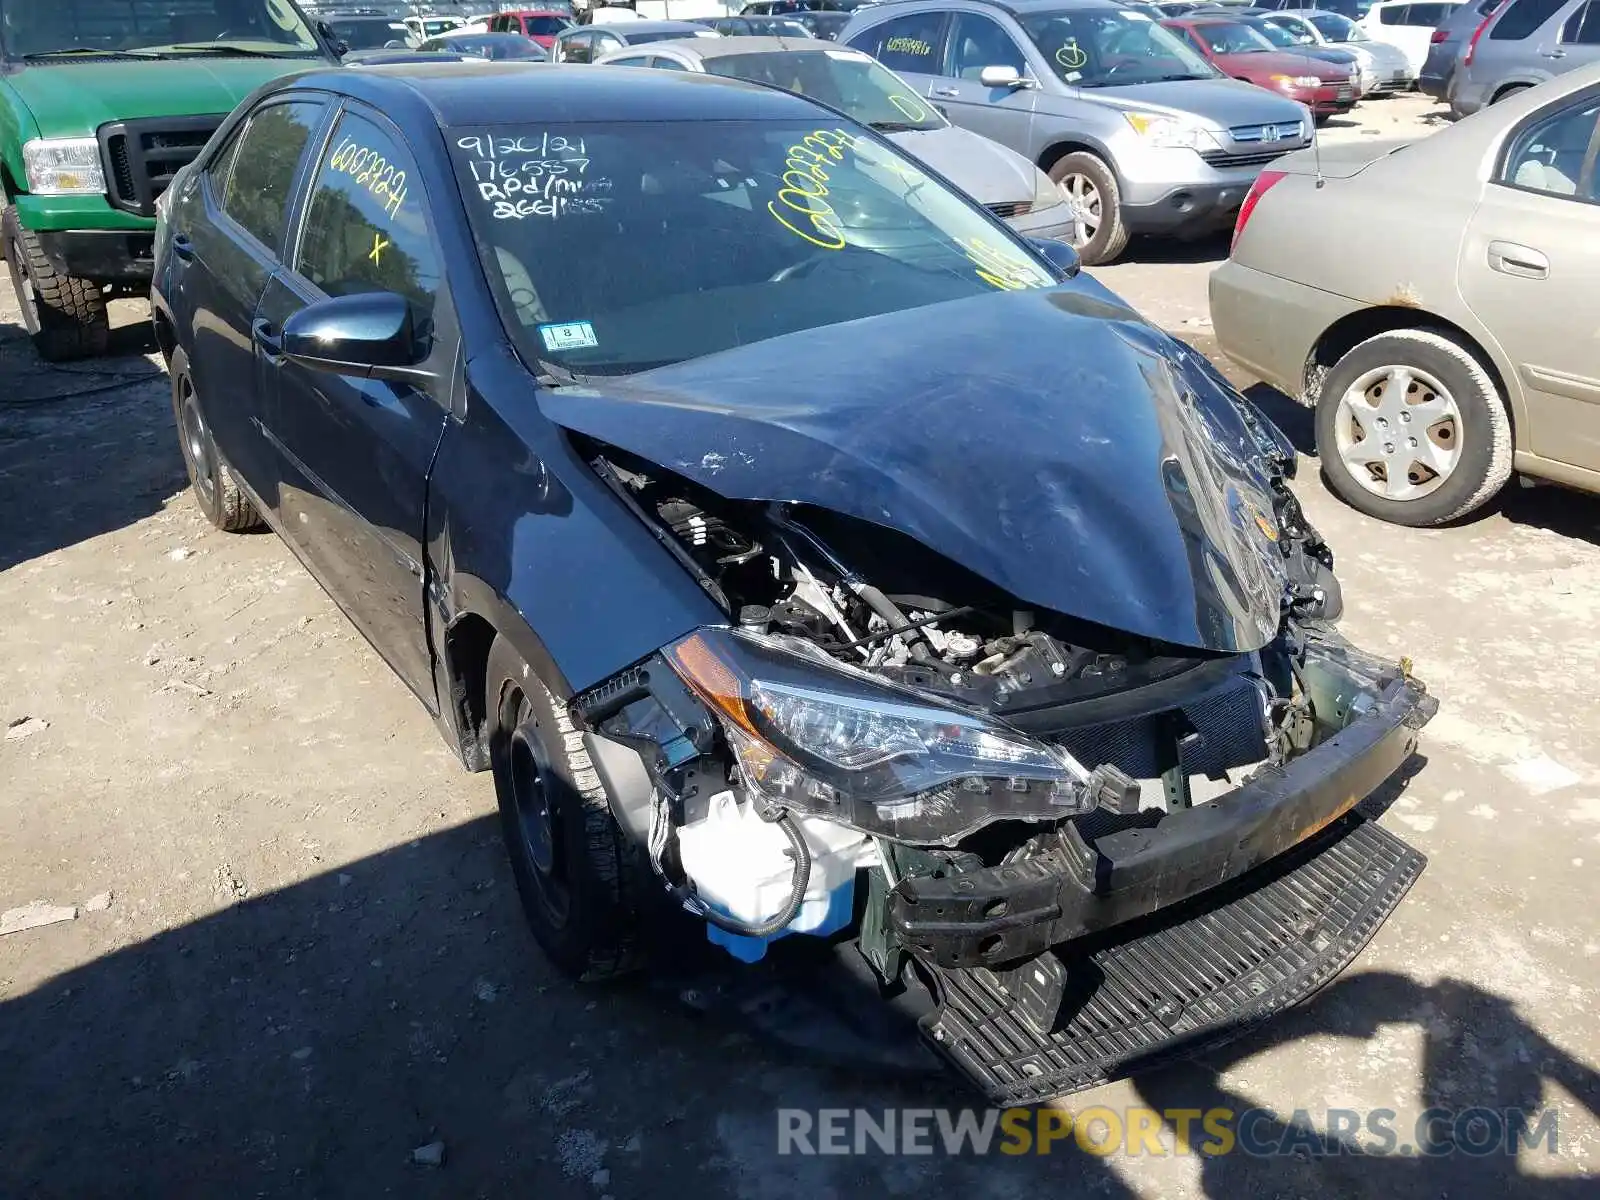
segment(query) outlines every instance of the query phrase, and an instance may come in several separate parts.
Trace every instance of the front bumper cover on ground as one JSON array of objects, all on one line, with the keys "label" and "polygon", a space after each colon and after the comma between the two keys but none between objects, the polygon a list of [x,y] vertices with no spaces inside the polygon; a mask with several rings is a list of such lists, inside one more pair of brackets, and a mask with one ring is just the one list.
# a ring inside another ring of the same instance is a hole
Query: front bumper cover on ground
[{"label": "front bumper cover on ground", "polygon": [[1243,786],[1206,804],[1162,816],[1156,823],[1086,839],[1074,825],[1065,826],[1060,848],[1011,864],[931,878],[904,878],[889,895],[888,918],[897,937],[922,959],[944,968],[963,968],[1017,961],[1144,916],[1233,880],[1283,854],[1341,817],[1400,768],[1416,747],[1419,729],[1435,712],[1438,704],[1410,677],[1394,672],[1363,692],[1366,710],[1318,746],[1281,766],[1264,768]]}]

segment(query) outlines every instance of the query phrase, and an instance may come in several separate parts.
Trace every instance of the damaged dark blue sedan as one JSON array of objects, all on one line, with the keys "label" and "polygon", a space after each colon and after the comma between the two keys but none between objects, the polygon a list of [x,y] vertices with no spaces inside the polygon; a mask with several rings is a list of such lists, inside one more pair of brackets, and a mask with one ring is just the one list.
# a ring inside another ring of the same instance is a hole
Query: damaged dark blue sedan
[{"label": "damaged dark blue sedan", "polygon": [[1205,362],[1077,272],[1069,250],[1031,244],[875,133],[803,98],[751,84],[663,72],[461,63],[315,72],[270,84],[235,113],[163,198],[153,302],[195,500],[219,529],[274,528],[429,710],[468,769],[493,771],[513,870],[534,935],[551,959],[579,978],[613,977],[642,962],[645,907],[665,901],[743,963],[825,943],[916,1012],[928,1042],[997,1103],[1055,1097],[1211,1042],[1308,995],[1353,960],[1422,869],[1422,856],[1352,810],[1409,759],[1434,703],[1408,671],[1342,641],[1332,557],[1285,486],[1295,458],[1284,438]]}]

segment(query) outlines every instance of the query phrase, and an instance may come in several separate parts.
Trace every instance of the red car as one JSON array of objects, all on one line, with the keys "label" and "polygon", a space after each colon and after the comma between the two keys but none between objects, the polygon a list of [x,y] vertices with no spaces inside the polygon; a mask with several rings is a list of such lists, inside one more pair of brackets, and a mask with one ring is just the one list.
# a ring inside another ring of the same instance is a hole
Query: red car
[{"label": "red car", "polygon": [[536,10],[517,10],[498,13],[489,18],[488,32],[508,32],[522,34],[548,50],[552,47],[556,36],[565,29],[575,24],[570,14],[552,10],[540,9]]},{"label": "red car", "polygon": [[1240,21],[1225,16],[1180,18],[1161,22],[1165,27],[1184,37],[1217,69],[1232,77],[1264,87],[1307,105],[1318,120],[1349,111],[1357,100],[1357,83],[1350,67],[1277,48],[1259,32]]}]

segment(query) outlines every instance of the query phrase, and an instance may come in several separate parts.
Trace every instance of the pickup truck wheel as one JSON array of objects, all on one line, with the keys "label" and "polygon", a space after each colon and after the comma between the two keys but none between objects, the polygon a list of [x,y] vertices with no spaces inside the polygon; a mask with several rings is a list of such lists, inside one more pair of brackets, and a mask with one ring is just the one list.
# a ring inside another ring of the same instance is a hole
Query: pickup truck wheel
[{"label": "pickup truck wheel", "polygon": [[246,532],[260,527],[263,521],[253,502],[236,482],[216,445],[202,413],[185,360],[175,358],[171,373],[173,393],[174,416],[190,485],[198,507],[211,524],[226,532]]},{"label": "pickup truck wheel", "polygon": [[41,358],[50,363],[103,355],[109,341],[109,323],[103,291],[98,283],[57,274],[44,254],[36,234],[22,227],[16,208],[9,204],[0,218],[0,236],[24,323]]},{"label": "pickup truck wheel", "polygon": [[1509,417],[1497,385],[1476,355],[1453,339],[1437,332],[1409,329],[1381,334],[1356,345],[1329,370],[1321,385],[1315,420],[1316,442],[1324,476],[1331,490],[1353,508],[1379,519],[1406,526],[1430,526],[1446,523],[1477,509],[1499,491],[1511,474],[1513,445]]},{"label": "pickup truck wheel", "polygon": [[1066,154],[1050,168],[1049,175],[1072,210],[1073,226],[1068,238],[1085,265],[1097,265],[1111,262],[1123,252],[1129,239],[1129,232],[1120,210],[1120,192],[1115,175],[1104,161],[1092,152],[1080,151]]},{"label": "pickup truck wheel", "polygon": [[625,976],[641,962],[640,903],[649,874],[641,849],[626,838],[613,817],[604,787],[566,713],[543,682],[502,636],[494,641],[488,658],[486,707],[491,761],[503,834],[525,916],[544,953],[564,972],[585,982]]}]

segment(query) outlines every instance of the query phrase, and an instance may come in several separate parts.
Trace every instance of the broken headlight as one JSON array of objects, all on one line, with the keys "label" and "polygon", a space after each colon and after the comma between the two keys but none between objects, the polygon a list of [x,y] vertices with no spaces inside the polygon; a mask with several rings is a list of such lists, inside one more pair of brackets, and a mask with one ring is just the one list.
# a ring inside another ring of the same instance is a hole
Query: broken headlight
[{"label": "broken headlight", "polygon": [[916,841],[951,842],[997,819],[1056,820],[1090,810],[1095,804],[1088,773],[1066,751],[1015,730],[983,714],[937,701],[833,661],[804,642],[722,629],[702,629],[666,649],[666,661],[717,716],[747,788],[764,805],[832,819],[870,833]]}]

